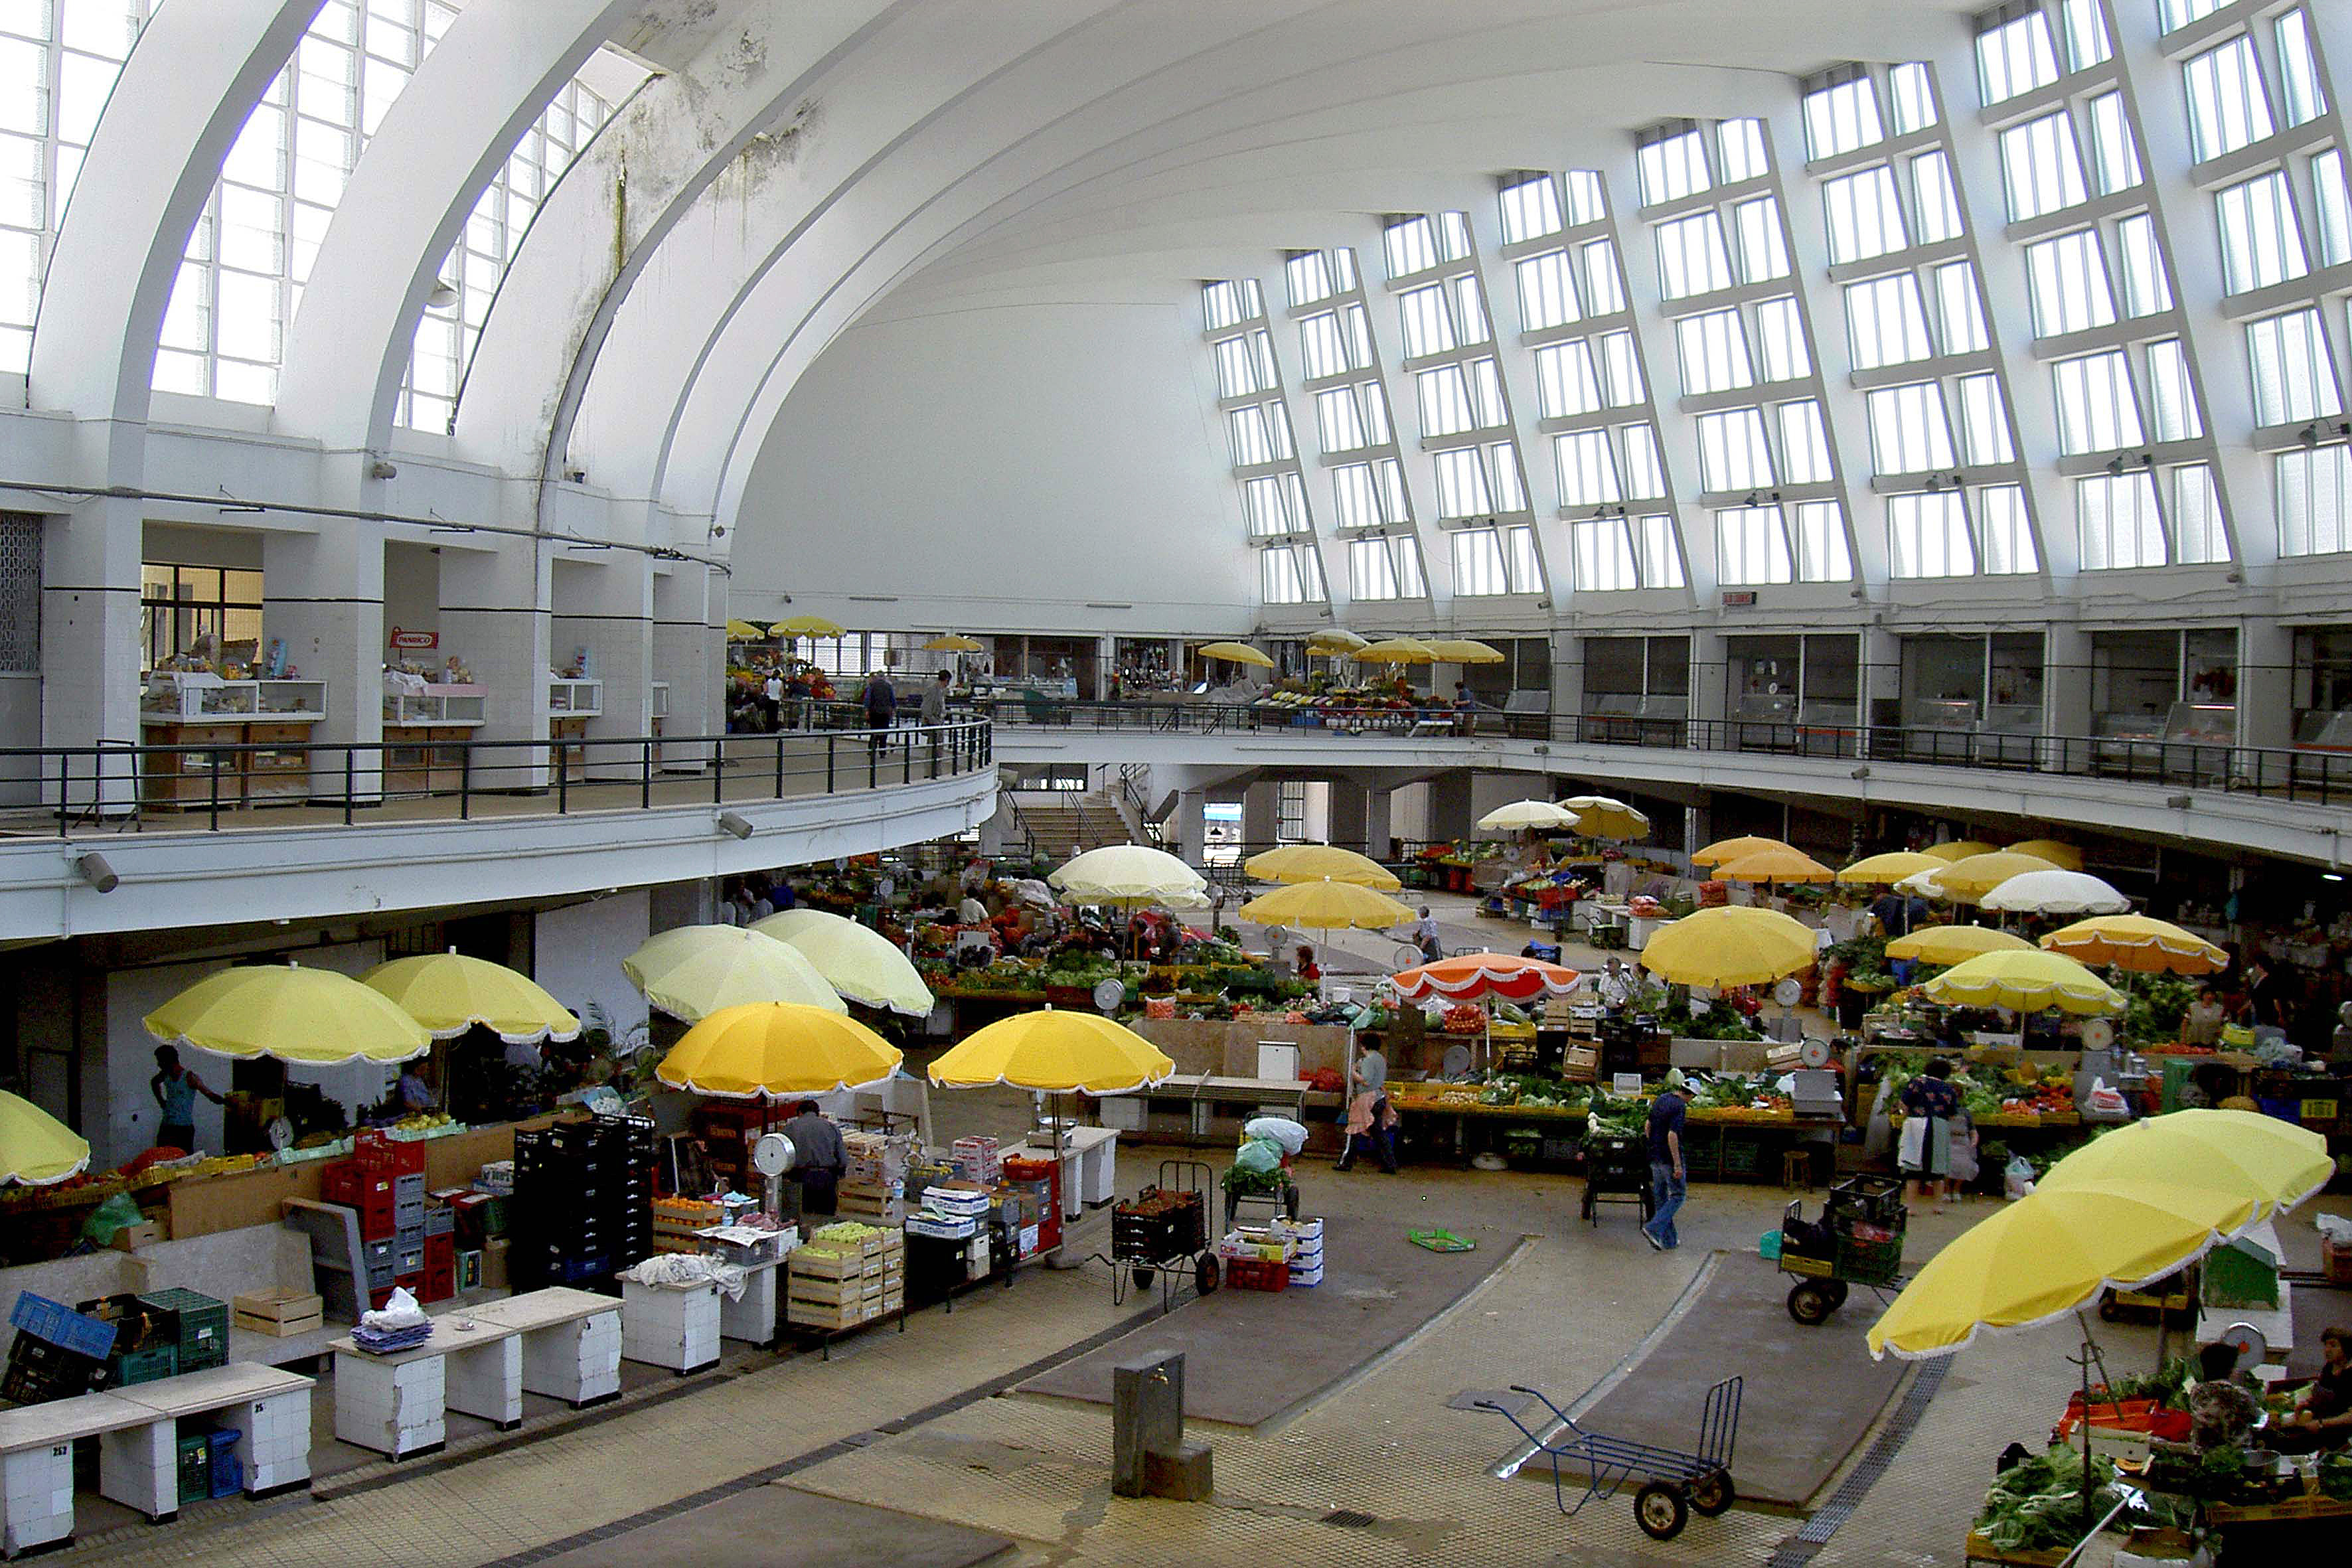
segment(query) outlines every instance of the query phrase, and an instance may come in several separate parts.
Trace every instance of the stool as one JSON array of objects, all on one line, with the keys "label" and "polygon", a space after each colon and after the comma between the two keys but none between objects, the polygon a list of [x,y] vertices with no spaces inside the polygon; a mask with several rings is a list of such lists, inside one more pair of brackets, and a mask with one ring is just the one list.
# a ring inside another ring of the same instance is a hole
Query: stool
[{"label": "stool", "polygon": [[1239,1226],[1248,1225],[1265,1226],[1284,1215],[1284,1206],[1281,1193],[1240,1194],[1234,1200],[1234,1225]]},{"label": "stool", "polygon": [[1793,1189],[1800,1185],[1810,1194],[1815,1187],[1813,1162],[1809,1148],[1792,1148],[1783,1152],[1783,1189]]}]

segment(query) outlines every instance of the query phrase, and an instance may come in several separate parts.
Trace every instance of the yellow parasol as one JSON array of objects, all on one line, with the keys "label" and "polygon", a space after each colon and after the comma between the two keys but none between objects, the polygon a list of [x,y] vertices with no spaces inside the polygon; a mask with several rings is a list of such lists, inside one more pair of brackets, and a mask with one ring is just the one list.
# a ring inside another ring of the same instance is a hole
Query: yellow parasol
[{"label": "yellow parasol", "polygon": [[1927,889],[1940,897],[1972,903],[2011,878],[2029,872],[2057,869],[2050,863],[2031,856],[1998,851],[1973,856],[1932,872],[1932,886]]},{"label": "yellow parasol", "polygon": [[1205,896],[1207,880],[1180,859],[1162,851],[1139,845],[1113,845],[1081,853],[1048,876],[1047,882],[1076,904],[1148,905]]},{"label": "yellow parasol", "polygon": [[1217,641],[1205,644],[1195,650],[1200,657],[1270,669],[1276,663],[1268,655],[1247,644],[1233,641]]},{"label": "yellow parasol", "polygon": [[839,637],[846,635],[846,628],[827,617],[813,615],[803,615],[774,623],[769,629],[772,635],[797,639],[803,637]]},{"label": "yellow parasol", "polygon": [[1382,892],[1399,890],[1401,880],[1381,864],[1354,851],[1319,843],[1286,846],[1253,856],[1244,863],[1244,871],[1252,878],[1290,883],[1323,881],[1347,882]]},{"label": "yellow parasol", "polygon": [[931,638],[920,645],[922,651],[967,653],[981,651],[983,646],[978,639],[961,634],[945,633]]},{"label": "yellow parasol", "polygon": [[1436,662],[1437,655],[1429,644],[1419,639],[1401,637],[1370,643],[1354,651],[1353,658],[1362,662],[1404,664],[1422,664]]},{"label": "yellow parasol", "polygon": [[1917,1359],[1957,1352],[1986,1330],[2022,1330],[2055,1321],[2095,1300],[2105,1288],[2130,1289],[2167,1277],[2251,1223],[2254,1203],[2208,1190],[2154,1183],[2128,1187],[2104,1183],[2037,1193],[1972,1227],[1935,1255],[1867,1331],[1872,1354]]},{"label": "yellow parasol", "polygon": [[1753,883],[1827,883],[1838,875],[1832,868],[1792,848],[1767,848],[1717,866],[1714,872],[1718,879]]},{"label": "yellow parasol", "polygon": [[1578,831],[1585,836],[1625,841],[1642,837],[1651,830],[1651,822],[1647,815],[1622,801],[1610,797],[1595,795],[1578,795],[1555,803],[1578,816]]},{"label": "yellow parasol", "polygon": [[1926,982],[1924,989],[1929,999],[1949,1005],[1994,1005],[2022,1013],[2054,1007],[2068,1013],[2086,1016],[2122,1013],[2127,1000],[2081,963],[2057,953],[2030,950],[1988,952],[1966,960]]},{"label": "yellow parasol", "polygon": [[1499,663],[1507,661],[1507,655],[1486,643],[1473,639],[1432,639],[1427,643],[1438,661],[1463,665]]},{"label": "yellow parasol", "polygon": [[1793,850],[1793,847],[1780,839],[1753,836],[1746,836],[1716,841],[1693,853],[1690,858],[1694,866],[1713,867],[1768,849]]},{"label": "yellow parasol", "polygon": [[1370,645],[1369,639],[1346,628],[1329,627],[1318,630],[1307,637],[1306,645],[1308,652],[1332,658],[1349,657]]},{"label": "yellow parasol", "polygon": [[1705,910],[1666,924],[1654,933],[1639,956],[1640,966],[1663,979],[1685,985],[1733,986],[1766,984],[1810,967],[1816,960],[1815,931],[1786,914],[1756,907],[1720,907]]},{"label": "yellow parasol", "polygon": [[623,970],[654,1006],[691,1024],[728,1007],[764,1002],[792,1002],[839,1014],[847,1011],[840,996],[797,948],[759,932],[731,926],[704,925],[677,928],[656,934],[621,962]]},{"label": "yellow parasol", "polygon": [[2037,1187],[2038,1192],[2086,1184],[2156,1186],[2169,1184],[2211,1188],[2252,1202],[2263,1215],[2291,1210],[2315,1194],[2331,1179],[2335,1166],[2322,1134],[2271,1116],[2241,1110],[2197,1108],[2172,1112],[2110,1131],[2056,1163]]},{"label": "yellow parasol", "polygon": [[88,1142],[38,1107],[14,1093],[0,1090],[0,1185],[12,1182],[30,1186],[53,1184],[79,1174],[88,1167],[91,1151]]},{"label": "yellow parasol", "polygon": [[2107,964],[2139,973],[2168,973],[2194,975],[2214,973],[2227,967],[2231,957],[2224,949],[2175,924],[2142,914],[2108,914],[2083,920],[2042,938],[2041,946],[2088,964]]},{"label": "yellow parasol", "polygon": [[1528,829],[1575,832],[1580,826],[1580,819],[1576,813],[1554,803],[1534,800],[1522,800],[1497,807],[1479,818],[1476,826],[1487,831],[1515,831]]},{"label": "yellow parasol", "polygon": [[1849,885],[1891,885],[1915,874],[1939,870],[1948,864],[1929,855],[1905,851],[1893,851],[1872,856],[1855,861],[1835,873],[1837,882]]},{"label": "yellow parasol", "polygon": [[1013,1016],[985,1026],[935,1059],[928,1071],[930,1083],[942,1088],[976,1088],[1000,1084],[1043,1092],[1082,1092],[1098,1095],[1128,1092],[1162,1081],[1174,1072],[1174,1062],[1146,1039],[1117,1023],[1095,1015],[1049,1008]]},{"label": "yellow parasol", "polygon": [[1998,847],[1982,840],[1966,839],[1926,847],[1925,852],[1954,864],[1965,859],[1997,851]]},{"label": "yellow parasol", "polygon": [[1244,904],[1238,911],[1241,918],[1263,926],[1285,925],[1327,931],[1337,929],[1384,930],[1412,921],[1414,910],[1365,886],[1337,880],[1293,883]]},{"label": "yellow parasol", "polygon": [[509,967],[457,953],[454,948],[446,952],[399,959],[378,965],[360,976],[361,983],[383,994],[439,1039],[453,1038],[478,1026],[492,1028],[509,1044],[533,1044],[547,1040],[568,1041],[578,1037],[582,1022],[534,981]]},{"label": "yellow parasol", "polygon": [[2032,942],[2012,933],[1978,925],[1948,925],[1922,928],[1887,943],[1885,950],[1888,958],[1911,960],[1936,965],[1954,965],[1988,952],[2034,951]]},{"label": "yellow parasol", "polygon": [[2084,868],[2084,856],[2078,848],[2060,841],[2048,838],[2035,838],[2006,846],[2008,852],[2032,855],[2048,861],[2064,870],[2080,872]]},{"label": "yellow parasol", "polygon": [[[2125,913],[2129,908],[2129,899],[2101,879],[2078,871],[2053,869],[2025,872],[2004,879],[1978,900],[1979,910],[2004,913],[2030,913],[2080,916]],[[1938,876],[1938,881],[1949,881],[1951,869]],[[1979,859],[1988,863],[1995,857],[1984,857]]]},{"label": "yellow parasol", "polygon": [[926,1017],[933,1008],[934,997],[904,952],[876,930],[839,915],[798,907],[755,921],[749,929],[793,946],[814,965],[819,974],[845,999],[916,1017]]},{"label": "yellow parasol", "polygon": [[159,1040],[238,1058],[267,1057],[288,1062],[337,1064],[361,1059],[394,1064],[426,1053],[432,1039],[426,1028],[380,993],[344,974],[330,970],[275,964],[236,967],[218,972],[175,995],[143,1019],[145,1028]]},{"label": "yellow parasol", "polygon": [[659,1063],[656,1075],[665,1085],[709,1096],[763,1100],[825,1094],[870,1086],[890,1079],[902,1061],[902,1053],[860,1022],[821,1008],[786,1003],[759,1003],[719,1009],[694,1026]]},{"label": "yellow parasol", "polygon": [[731,640],[764,640],[770,634],[759,626],[738,619],[730,618],[726,623],[725,629],[728,638]]}]

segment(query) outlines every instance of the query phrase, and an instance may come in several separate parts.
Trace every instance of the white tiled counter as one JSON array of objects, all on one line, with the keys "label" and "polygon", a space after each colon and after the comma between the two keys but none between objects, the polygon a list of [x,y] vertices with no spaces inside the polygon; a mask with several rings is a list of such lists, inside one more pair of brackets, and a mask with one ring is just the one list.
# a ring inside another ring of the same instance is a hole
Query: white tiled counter
[{"label": "white tiled counter", "polygon": [[307,1486],[310,1479],[310,1394],[314,1379],[256,1363],[234,1363],[117,1390],[112,1397],[152,1410],[163,1418],[157,1422],[173,1509],[177,1507],[175,1444],[179,1418],[216,1414],[226,1417],[241,1433],[233,1449],[242,1465],[246,1494],[257,1497]]},{"label": "white tiled counter", "polygon": [[782,1275],[782,1261],[779,1259],[748,1266],[742,1294],[737,1299],[719,1298],[721,1337],[765,1346],[775,1341],[779,1310],[779,1289]]},{"label": "white tiled counter", "polygon": [[126,1429],[143,1430],[154,1422],[153,1413],[105,1394],[86,1394],[78,1397],[0,1411],[0,1555],[12,1557],[35,1548],[69,1542],[73,1531],[73,1447],[76,1440]]},{"label": "white tiled counter", "polygon": [[646,1285],[625,1279],[622,1300],[622,1354],[625,1359],[665,1367],[681,1373],[703,1370],[719,1361],[722,1314],[718,1283],[707,1281],[682,1289]]},{"label": "white tiled counter", "polygon": [[477,1321],[498,1323],[512,1330],[522,1338],[521,1369],[524,1390],[581,1407],[616,1397],[620,1392],[619,1365],[622,1349],[621,1303],[611,1297],[555,1286],[486,1305],[468,1314]]}]

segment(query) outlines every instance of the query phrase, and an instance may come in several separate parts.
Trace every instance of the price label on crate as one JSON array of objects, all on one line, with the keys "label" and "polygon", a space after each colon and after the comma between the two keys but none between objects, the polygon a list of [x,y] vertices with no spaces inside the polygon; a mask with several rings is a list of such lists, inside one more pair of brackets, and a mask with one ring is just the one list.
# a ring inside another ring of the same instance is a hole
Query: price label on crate
[{"label": "price label on crate", "polygon": [[2334,1099],[2305,1099],[2300,1101],[2300,1121],[2312,1123],[2333,1123],[2339,1117],[2339,1102]]},{"label": "price label on crate", "polygon": [[1637,1072],[1620,1072],[1612,1074],[1612,1093],[1628,1097],[1638,1096],[1643,1087],[1641,1074]]}]

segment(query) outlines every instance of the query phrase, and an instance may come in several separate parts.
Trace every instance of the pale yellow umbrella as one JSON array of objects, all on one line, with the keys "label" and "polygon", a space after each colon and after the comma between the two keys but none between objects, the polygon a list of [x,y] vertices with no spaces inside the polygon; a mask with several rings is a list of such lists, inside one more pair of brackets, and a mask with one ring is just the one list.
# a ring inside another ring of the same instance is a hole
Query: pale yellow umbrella
[{"label": "pale yellow umbrella", "polygon": [[1244,864],[1244,871],[1252,878],[1289,883],[1322,881],[1349,882],[1381,892],[1399,890],[1402,882],[1392,872],[1361,854],[1329,845],[1300,844],[1284,846],[1249,858]]},{"label": "pale yellow umbrella", "polygon": [[771,1100],[825,1094],[868,1087],[890,1079],[901,1063],[902,1053],[860,1022],[824,1009],[788,1003],[759,1003],[722,1008],[695,1025],[656,1067],[656,1078],[669,1087],[721,1098]]},{"label": "pale yellow umbrella", "polygon": [[1580,820],[1577,814],[1553,803],[1530,799],[1509,803],[1490,811],[1478,819],[1477,827],[1490,831],[1515,831],[1529,829],[1573,832],[1580,826]]},{"label": "pale yellow umbrella", "polygon": [[2042,938],[2041,946],[2088,964],[2107,964],[2138,973],[2169,973],[2192,975],[2214,973],[2229,966],[2230,955],[2224,949],[2175,924],[2142,914],[2108,914],[2080,921]]},{"label": "pale yellow umbrella", "polygon": [[769,629],[772,635],[797,639],[803,637],[819,638],[846,636],[846,628],[828,618],[814,615],[803,615],[774,623]]},{"label": "pale yellow umbrella", "polygon": [[1827,883],[1838,875],[1831,868],[1789,847],[1762,849],[1717,865],[1715,869],[1717,879],[1752,883]]},{"label": "pale yellow umbrella", "polygon": [[1947,925],[1922,928],[1885,944],[1888,958],[1911,960],[1936,965],[1955,965],[1989,952],[2032,952],[2033,944],[2022,937],[2009,932],[1978,925]]},{"label": "pale yellow umbrella", "polygon": [[1463,665],[1500,663],[1507,660],[1507,655],[1486,643],[1473,639],[1430,639],[1428,645],[1438,661]]},{"label": "pale yellow umbrella", "polygon": [[1694,865],[1707,867],[1716,866],[1768,849],[1793,850],[1793,847],[1780,839],[1755,836],[1743,836],[1714,842],[1693,853],[1690,858]]},{"label": "pale yellow umbrella", "polygon": [[2058,840],[2047,838],[2035,838],[2006,846],[2008,851],[2036,856],[2065,870],[2080,872],[2084,868],[2084,856],[2080,849]]},{"label": "pale yellow umbrella", "polygon": [[1195,651],[1203,658],[1214,658],[1253,667],[1269,668],[1274,668],[1275,662],[1268,655],[1246,644],[1232,641],[1217,641],[1203,645]]},{"label": "pale yellow umbrella", "polygon": [[877,930],[840,915],[797,907],[753,921],[749,929],[789,944],[807,958],[827,983],[846,1000],[917,1017],[929,1016],[936,1000],[906,953]]},{"label": "pale yellow umbrella", "polygon": [[974,1088],[1003,1085],[1041,1092],[1106,1094],[1128,1092],[1163,1081],[1174,1072],[1175,1063],[1148,1040],[1111,1020],[1092,1014],[1050,1008],[1013,1016],[983,1027],[935,1059],[927,1071],[930,1083],[942,1088]]},{"label": "pale yellow umbrella", "polygon": [[758,626],[738,619],[729,619],[725,626],[726,635],[731,640],[762,640],[770,634]]},{"label": "pale yellow umbrella", "polygon": [[2055,870],[2055,866],[2036,857],[1998,851],[1971,857],[1931,873],[1935,895],[1972,904],[2007,879],[2028,872]]},{"label": "pale yellow umbrella", "polygon": [[1617,840],[1639,839],[1649,832],[1652,825],[1648,816],[1621,800],[1599,795],[1577,795],[1555,803],[1578,816],[1578,831],[1585,836]]},{"label": "pale yellow umbrella", "polygon": [[1926,982],[1924,991],[1929,999],[1948,1005],[1992,1005],[2018,1012],[2033,1012],[2053,1007],[2071,1014],[2091,1016],[2123,1013],[2127,999],[2084,966],[2063,954],[2031,950],[1989,952],[1963,961]]},{"label": "pale yellow umbrella", "polygon": [[1401,637],[1370,643],[1354,652],[1353,657],[1360,662],[1402,664],[1423,664],[1436,662],[1437,655],[1429,644],[1419,639]]},{"label": "pale yellow umbrella", "polygon": [[1951,863],[1997,851],[1998,847],[1983,840],[1965,839],[1927,847],[1926,852],[1935,855]]},{"label": "pale yellow umbrella", "polygon": [[1339,627],[1326,627],[1310,634],[1306,645],[1309,652],[1331,658],[1349,657],[1370,645],[1370,640],[1348,629]]},{"label": "pale yellow umbrella", "polygon": [[2235,1110],[2195,1108],[2171,1112],[2107,1131],[2055,1163],[2036,1189],[2060,1189],[2081,1184],[2182,1185],[2216,1190],[2253,1202],[2261,1214],[2273,1215],[2293,1209],[2325,1187],[2336,1170],[2324,1136],[2315,1131],[2264,1114]]},{"label": "pale yellow umbrella", "polygon": [[49,1185],[80,1173],[89,1164],[91,1150],[87,1141],[33,1103],[13,1093],[0,1090],[0,1184],[16,1183],[30,1186]]},{"label": "pale yellow umbrella", "polygon": [[1114,844],[1080,854],[1049,875],[1046,881],[1076,904],[1147,905],[1205,895],[1206,879],[1176,857],[1145,846]]},{"label": "pale yellow umbrella", "polygon": [[652,1005],[691,1024],[728,1007],[766,1002],[792,1002],[845,1014],[845,1002],[803,953],[789,944],[747,928],[700,924],[658,932],[621,963],[622,969]]},{"label": "pale yellow umbrella", "polygon": [[[2119,914],[2129,910],[2130,899],[2102,879],[2084,872],[2053,869],[2024,872],[2004,879],[1977,900],[1979,910],[2000,913],[2030,913],[2076,916]],[[1952,872],[1947,870],[1937,879],[1948,880]],[[1979,858],[1979,863],[1991,860],[1992,857]]]},{"label": "pale yellow umbrella", "polygon": [[922,651],[967,653],[981,651],[983,646],[978,639],[961,634],[947,633],[932,637],[921,645]]},{"label": "pale yellow umbrella", "polygon": [[454,948],[446,952],[398,959],[375,966],[360,976],[361,982],[386,996],[439,1039],[454,1038],[478,1026],[495,1030],[507,1044],[536,1044],[546,1040],[569,1041],[578,1037],[582,1022],[533,980],[507,966],[457,953]]},{"label": "pale yellow umbrella", "polygon": [[1757,907],[1717,907],[1667,923],[1653,934],[1638,957],[1642,967],[1663,979],[1685,985],[1734,986],[1768,984],[1811,966],[1817,958],[1815,931],[1788,915]]},{"label": "pale yellow umbrella", "polygon": [[225,968],[183,991],[145,1016],[142,1024],[157,1040],[242,1059],[267,1057],[288,1062],[338,1064],[362,1059],[394,1064],[425,1054],[432,1045],[429,1030],[383,994],[339,972],[286,963]]},{"label": "pale yellow umbrella", "polygon": [[1842,885],[1891,885],[1920,872],[1934,872],[1949,864],[1927,854],[1894,850],[1854,861],[1836,873],[1836,880]]}]

